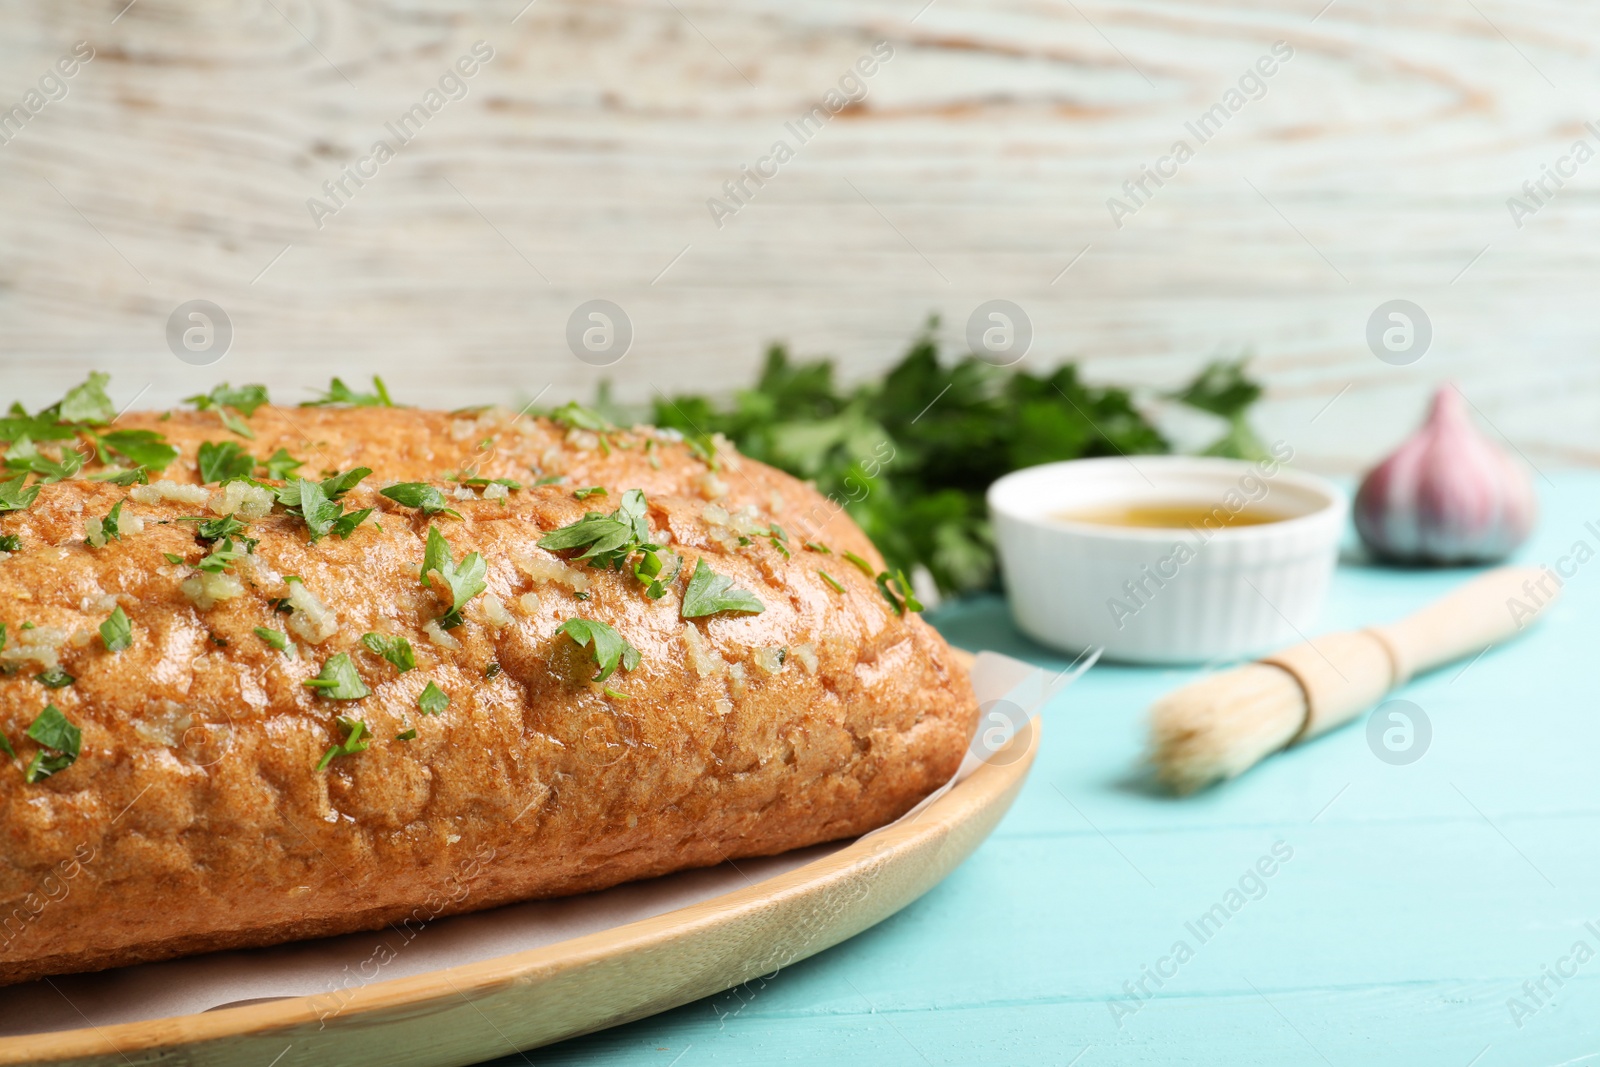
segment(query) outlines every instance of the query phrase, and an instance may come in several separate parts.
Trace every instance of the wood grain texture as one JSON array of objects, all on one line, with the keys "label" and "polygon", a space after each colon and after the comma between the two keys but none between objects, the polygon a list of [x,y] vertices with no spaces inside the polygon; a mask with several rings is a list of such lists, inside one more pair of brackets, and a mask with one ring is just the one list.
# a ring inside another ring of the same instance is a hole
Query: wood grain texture
[{"label": "wood grain texture", "polygon": [[327,1013],[320,997],[293,998],[166,1020],[0,1039],[0,1064],[56,1064],[74,1067],[109,1067],[134,1061],[229,1065],[268,1061],[292,1052],[301,1063],[455,1065],[624,1023],[775,973],[882,920],[932,888],[976,848],[1004,815],[1025,779],[1041,734],[1036,729],[1018,737],[973,775],[915,817],[795,870],[686,908],[549,947],[352,990],[338,1012]]},{"label": "wood grain texture", "polygon": [[[1589,132],[1600,10],[1573,2],[1438,4],[1407,0],[1175,0],[1069,3],[1040,0],[670,4],[649,0],[503,0],[475,5],[274,0],[66,0],[12,5],[0,18],[0,104],[18,101],[79,38],[97,54],[0,154],[0,373],[10,393],[43,403],[92,366],[116,370],[120,395],[164,403],[223,379],[264,379],[295,401],[336,373],[385,372],[399,395],[440,405],[586,394],[603,372],[632,400],[679,388],[730,388],[748,378],[767,340],[837,355],[850,378],[882,368],[929,312],[942,313],[952,342],[979,301],[1000,296],[1022,304],[1035,323],[1034,366],[1081,354],[1092,376],[1171,386],[1206,356],[1252,347],[1272,391],[1261,424],[1315,466],[1352,470],[1401,437],[1436,379],[1454,376],[1486,420],[1537,462],[1600,460],[1600,324],[1587,313],[1600,253],[1580,237],[1598,212],[1592,163],[1517,229],[1505,201]],[[305,205],[480,38],[496,57],[319,230]],[[894,48],[859,102],[838,115],[719,229],[706,206],[881,39]],[[1295,54],[1120,230],[1105,202],[1161,155],[1279,39]],[[637,329],[628,359],[606,373],[576,361],[562,339],[568,313],[593,296],[618,300]],[[190,369],[166,351],[163,325],[176,304],[201,296],[225,307],[238,332],[231,354],[214,368]],[[1434,323],[1433,349],[1413,367],[1387,367],[1366,350],[1365,320],[1380,302],[1401,296],[1422,304]]]}]

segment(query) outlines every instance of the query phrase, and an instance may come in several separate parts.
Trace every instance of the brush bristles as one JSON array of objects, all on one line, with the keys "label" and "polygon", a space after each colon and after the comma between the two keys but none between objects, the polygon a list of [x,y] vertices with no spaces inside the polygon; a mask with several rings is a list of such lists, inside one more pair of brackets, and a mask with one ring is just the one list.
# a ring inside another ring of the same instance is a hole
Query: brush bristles
[{"label": "brush bristles", "polygon": [[1185,795],[1219,780],[1234,777],[1287,744],[1301,728],[1307,710],[1302,689],[1287,671],[1265,664],[1253,664],[1205,677],[1160,699],[1150,710],[1150,749],[1147,757],[1158,779],[1175,792]]}]

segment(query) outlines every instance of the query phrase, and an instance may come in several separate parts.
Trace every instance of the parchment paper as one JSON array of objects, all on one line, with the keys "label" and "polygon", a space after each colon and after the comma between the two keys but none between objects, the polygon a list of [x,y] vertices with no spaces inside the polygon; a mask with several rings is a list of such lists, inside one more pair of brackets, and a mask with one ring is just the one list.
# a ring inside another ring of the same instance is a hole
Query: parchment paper
[{"label": "parchment paper", "polygon": [[[81,975],[59,976],[4,989],[7,1010],[0,1014],[0,1037],[152,1020],[285,997],[318,996],[336,1010],[347,991],[363,985],[486,960],[591,934],[699,903],[789,871],[850,845],[842,841],[760,859],[747,859],[560,899],[537,901],[433,920],[409,940],[392,928],[251,950],[229,951]],[[1058,676],[994,652],[979,653],[973,671],[974,688],[984,712],[971,748],[954,778],[897,822],[913,818],[970,773],[1094,661],[1092,656]]]}]

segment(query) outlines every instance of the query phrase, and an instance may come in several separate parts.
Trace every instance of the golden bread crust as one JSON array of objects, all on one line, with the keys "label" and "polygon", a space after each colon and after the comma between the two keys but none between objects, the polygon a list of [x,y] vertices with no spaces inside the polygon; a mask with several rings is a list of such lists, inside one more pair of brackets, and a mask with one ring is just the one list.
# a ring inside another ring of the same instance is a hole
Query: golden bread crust
[{"label": "golden bread crust", "polygon": [[[936,633],[916,614],[896,615],[868,574],[792,541],[789,559],[764,536],[737,543],[738,512],[790,524],[821,505],[831,521],[808,534],[882,563],[860,532],[798,480],[744,458],[708,502],[705,464],[669,440],[645,450],[643,431],[604,455],[542,419],[509,431],[477,472],[531,482],[529,466],[568,475],[568,483],[450,503],[462,518],[430,517],[379,496],[378,487],[467,467],[480,438],[438,412],[292,410],[275,431],[271,409],[252,418],[258,458],[281,446],[308,463],[302,474],[366,464],[377,472],[343,501],[377,511],[349,537],[309,542],[304,521],[279,509],[249,524],[256,552],[229,569],[241,591],[203,609],[183,587],[210,546],[198,542],[192,517],[212,507],[162,499],[156,490],[77,481],[45,486],[30,508],[0,516],[0,533],[20,537],[21,550],[0,561],[0,620],[9,628],[0,681],[0,730],[19,753],[0,768],[0,982],[363,929],[566,893],[856,835],[900,815],[955,772],[978,716],[968,677]],[[651,525],[687,563],[665,596],[652,601],[632,574],[565,564],[534,542],[592,510],[608,512],[633,487],[646,490]],[[487,593],[470,601],[446,648],[425,630],[450,605],[417,577],[430,524],[446,536],[457,560],[476,550],[487,561]],[[38,747],[24,732],[48,701],[83,731],[81,755],[70,767],[30,785],[20,771]],[[699,558],[764,602],[761,614],[679,618],[685,580]],[[557,628],[577,615],[610,624],[642,653],[638,667],[594,684],[595,659]],[[128,416],[117,426],[159,429],[184,453],[164,477],[189,482],[199,441],[227,439],[212,415]],[[334,701],[303,684],[343,651],[373,692],[361,701]],[[336,618],[320,627],[274,606],[292,591],[282,576],[294,575]],[[418,665],[404,674],[361,644],[366,632],[407,637]],[[123,536],[96,549],[85,542],[85,525],[123,499]],[[371,748],[316,765],[341,738],[340,714],[365,722]],[[94,630],[119,605],[132,622],[132,646],[110,653]],[[420,714],[416,697],[430,679],[451,698],[437,717]],[[296,656],[279,652],[254,634],[256,626],[288,631]],[[35,677],[54,660],[76,681],[49,691]],[[577,485],[606,485],[607,496],[574,500]]]}]

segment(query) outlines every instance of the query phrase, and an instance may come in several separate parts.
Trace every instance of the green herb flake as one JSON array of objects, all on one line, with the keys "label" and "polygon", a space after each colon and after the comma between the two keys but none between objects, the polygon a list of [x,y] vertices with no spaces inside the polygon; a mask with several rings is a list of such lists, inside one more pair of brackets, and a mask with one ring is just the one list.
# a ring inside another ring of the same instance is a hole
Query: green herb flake
[{"label": "green herb flake", "polygon": [[286,652],[288,645],[288,638],[284,632],[260,626],[253,628],[255,635],[272,648],[280,652]]},{"label": "green herb flake", "polygon": [[76,757],[41,749],[31,759],[24,773],[25,781],[31,784],[66,769],[75,761]]},{"label": "green herb flake", "polygon": [[23,487],[27,479],[26,473],[0,483],[0,513],[25,509],[35,501],[41,490],[38,485]]},{"label": "green herb flake", "polygon": [[502,666],[497,662],[492,662],[485,668],[484,675],[484,679],[493,679],[502,673]]},{"label": "green herb flake", "polygon": [[144,467],[129,468],[113,468],[93,473],[88,476],[89,480],[99,482],[104,482],[125,488],[137,484],[149,484],[148,473]]},{"label": "green herb flake", "polygon": [[590,487],[577,489],[573,491],[574,498],[580,501],[587,499],[591,496],[607,496],[607,490],[602,486],[594,486]]},{"label": "green herb flake", "polygon": [[846,551],[841,554],[843,558],[854,565],[870,578],[876,577],[876,573],[871,564],[867,560],[852,552]]},{"label": "green herb flake", "polygon": [[332,533],[347,540],[357,526],[374,512],[371,508],[346,514],[339,498],[373,472],[363,467],[332,476],[320,482],[302,478],[290,482],[276,491],[276,499],[293,514],[300,516],[306,524],[313,544]]},{"label": "green herb flake", "polygon": [[11,744],[4,734],[0,732],[0,752],[4,752],[10,758],[15,759],[17,755]]},{"label": "green herb flake", "polygon": [[76,681],[75,677],[69,674],[63,668],[56,667],[37,674],[35,678],[40,684],[49,689],[60,689],[71,685]]},{"label": "green herb flake", "polygon": [[685,443],[692,455],[704,462],[710,470],[717,472],[720,468],[715,441],[709,434],[697,433],[685,435]]},{"label": "green herb flake", "polygon": [[450,706],[450,697],[430,680],[419,695],[417,701],[418,708],[424,715],[437,716]]},{"label": "green herb flake", "polygon": [[538,546],[553,551],[563,551],[578,548],[586,550],[578,559],[592,559],[598,556],[611,556],[635,541],[635,532],[630,523],[596,513],[591,513],[584,518],[551,532],[540,539]]},{"label": "green herb flake", "polygon": [[335,519],[331,530],[343,540],[348,540],[356,528],[374,513],[373,507],[354,512],[346,512]]},{"label": "green herb flake", "polygon": [[301,478],[300,483],[300,502],[299,513],[307,526],[311,541],[315,543],[332,532],[334,522],[342,512],[342,505],[328,499],[320,483]]},{"label": "green herb flake", "polygon": [[252,416],[259,407],[271,404],[267,388],[260,384],[249,384],[235,388],[226,383],[222,383],[210,392],[185,398],[184,402],[192,405],[199,411],[204,411],[230,408],[247,417]]},{"label": "green herb flake", "polygon": [[733,585],[732,578],[715,574],[702,557],[697,562],[682,601],[681,614],[683,618],[703,617],[725,611],[756,613],[764,612],[764,605],[749,591]]},{"label": "green herb flake", "polygon": [[176,521],[185,522],[194,521],[198,523],[195,535],[200,539],[209,543],[242,534],[249,526],[232,515],[228,515],[214,519],[208,519],[198,516],[189,516],[181,517]]},{"label": "green herb flake", "polygon": [[0,551],[13,553],[21,551],[22,545],[21,538],[17,535],[0,535]]},{"label": "green herb flake", "polygon": [[[608,515],[590,511],[583,519],[551,532],[539,540],[538,545],[551,551],[563,551],[581,548],[585,550],[575,559],[589,562],[591,567],[622,570],[628,559],[638,552],[644,555],[644,563],[634,569],[640,581],[651,580],[659,572],[660,562],[656,554],[662,546],[649,542],[646,498],[641,490],[632,489],[624,492],[617,510]],[[662,594],[663,588],[652,584],[648,591],[653,598]]]},{"label": "green herb flake", "polygon": [[226,429],[239,436],[253,441],[256,437],[253,430],[238,416],[227,410],[219,410],[217,413],[221,422]]},{"label": "green herb flake", "polygon": [[322,482],[322,488],[330,500],[337,500],[373,473],[371,469],[366,467],[358,467],[342,473],[335,472]]},{"label": "green herb flake", "polygon": [[218,574],[228,570],[236,560],[248,554],[248,552],[237,549],[232,538],[223,538],[213,549],[211,553],[199,561],[195,566],[204,573]]},{"label": "green herb flake", "polygon": [[846,591],[845,587],[824,570],[818,569],[817,573],[837,592],[843,595]]},{"label": "green herb flake", "polygon": [[635,578],[646,585],[646,595],[652,599],[658,599],[665,595],[668,585],[676,579],[684,563],[682,555],[672,554],[673,563],[669,570],[664,570],[660,559],[653,550],[646,549],[643,553],[639,562],[634,569]]},{"label": "green herb flake", "polygon": [[351,389],[338,377],[333,378],[327,391],[319,398],[302,403],[302,407],[338,406],[359,407],[380,407],[391,408],[396,407],[381,377],[373,376],[373,393],[360,393]]},{"label": "green herb flake", "polygon": [[317,772],[325,770],[335,757],[352,755],[367,750],[369,742],[364,736],[368,729],[363,721],[339,715],[336,719],[337,725],[346,733],[343,742],[332,746],[326,751],[316,767]]},{"label": "green herb flake", "polygon": [[121,539],[120,528],[120,516],[125,500],[118,500],[110,509],[104,519],[101,520],[101,534],[106,541]]},{"label": "green herb flake", "polygon": [[810,550],[823,554],[832,555],[832,550],[825,545],[814,541],[806,541],[803,546]]},{"label": "green herb flake", "polygon": [[22,437],[12,443],[4,458],[4,465],[9,470],[38,475],[39,483],[55,483],[71,478],[81,470],[86,460],[84,454],[64,444],[58,449],[58,458],[52,459],[47,454],[41,453],[29,438]]},{"label": "green herb flake", "polygon": [[304,682],[305,686],[317,689],[322,696],[338,700],[358,700],[369,696],[371,691],[363,681],[348,654],[340,652],[330,657],[326,660],[318,677]]},{"label": "green herb flake", "polygon": [[184,556],[164,551],[163,556],[169,564],[178,565],[183,565],[186,561]]},{"label": "green herb flake", "polygon": [[577,429],[600,433],[611,431],[615,428],[598,413],[574,401],[569,402],[550,412],[548,417],[553,421],[570,429]]},{"label": "green herb flake", "polygon": [[626,641],[614,628],[602,622],[581,618],[571,618],[558,627],[558,633],[564,633],[581,647],[592,647],[593,656],[599,670],[592,681],[603,682],[620,666],[630,672],[638,666],[641,656],[639,650]]},{"label": "green herb flake", "polygon": [[27,731],[27,736],[42,745],[64,752],[79,753],[81,739],[81,733],[54,704],[48,704],[38,715]]},{"label": "green herb flake", "polygon": [[131,622],[122,607],[118,606],[105,621],[101,623],[98,629],[107,652],[117,653],[125,650],[131,646],[133,638]]},{"label": "green herb flake", "polygon": [[917,599],[912,591],[911,583],[902,570],[898,570],[893,574],[887,571],[879,573],[875,580],[880,591],[897,615],[902,615],[907,611],[920,612],[924,610],[924,605]]},{"label": "green herb flake", "polygon": [[58,421],[57,412],[59,404],[30,417],[20,405],[14,403],[5,417],[0,417],[0,441],[13,442],[25,437],[34,440],[71,440],[77,436],[81,427],[61,425]]},{"label": "green herb flake", "polygon": [[514,491],[520,491],[525,487],[514,479],[503,477],[491,479],[484,477],[473,477],[450,478],[462,485],[471,487],[482,488],[492,485],[500,485]]},{"label": "green herb flake", "polygon": [[395,736],[395,741],[408,741],[413,740],[418,736],[416,728],[411,728]]},{"label": "green herb flake", "polygon": [[25,781],[31,784],[64,770],[75,762],[81,751],[81,731],[67,719],[55,705],[49,703],[37,716],[26,732],[26,736],[43,746],[34,756],[25,771]]},{"label": "green herb flake", "polygon": [[102,434],[90,434],[91,439],[102,453],[108,452],[120,455],[135,466],[158,474],[179,457],[180,450],[168,443],[164,436],[149,430],[115,430]]},{"label": "green herb flake", "polygon": [[602,693],[609,698],[624,701],[633,699],[630,695],[623,693],[608,686],[602,686]]},{"label": "green herb flake", "polygon": [[405,637],[365,633],[361,639],[363,644],[368,650],[390,662],[399,672],[404,673],[415,668],[416,664],[413,648]]},{"label": "green herb flake", "polygon": [[104,388],[110,382],[110,376],[102,372],[91,372],[85,382],[69,390],[59,405],[58,416],[60,422],[71,423],[105,424],[111,422],[117,415],[116,409]]},{"label": "green herb flake", "polygon": [[380,495],[408,507],[419,508],[427,516],[443,513],[457,519],[461,518],[459,513],[450,508],[449,502],[440,489],[423,482],[412,482],[393,485],[380,490]]},{"label": "green herb flake", "polygon": [[[337,500],[373,473],[370,468],[359,467],[345,472],[323,472],[329,476],[319,483],[312,482],[320,487],[323,497],[329,500]],[[296,509],[302,507],[301,489],[308,480],[302,478],[291,481],[275,491],[277,502],[290,509]]]},{"label": "green herb flake", "polygon": [[256,460],[234,441],[208,442],[200,444],[198,456],[199,475],[203,484],[224,484],[232,480],[250,477],[257,465]]},{"label": "green herb flake", "polygon": [[451,606],[438,623],[442,630],[452,629],[462,624],[462,611],[470,599],[486,590],[487,565],[478,552],[469,553],[458,565],[454,562],[450,545],[436,527],[430,526],[421,573],[422,585],[433,588],[428,575],[436,574],[450,590]]},{"label": "green herb flake", "polygon": [[304,465],[303,461],[296,460],[281,446],[274,454],[262,463],[268,477],[277,480],[289,480],[297,469]]},{"label": "green herb flake", "polygon": [[540,487],[560,484],[566,480],[566,475],[543,475],[536,478],[536,480],[532,483],[534,487]]}]

